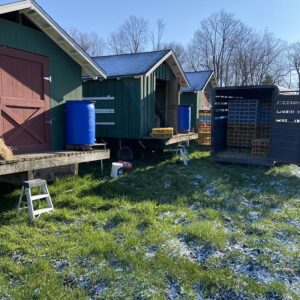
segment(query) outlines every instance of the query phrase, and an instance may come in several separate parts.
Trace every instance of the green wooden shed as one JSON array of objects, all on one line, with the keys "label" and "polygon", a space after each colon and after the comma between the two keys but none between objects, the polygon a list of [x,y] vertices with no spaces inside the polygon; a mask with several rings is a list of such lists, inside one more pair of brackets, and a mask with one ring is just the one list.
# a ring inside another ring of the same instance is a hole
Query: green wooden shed
[{"label": "green wooden shed", "polygon": [[96,137],[104,139],[134,140],[149,139],[153,127],[173,127],[176,134],[177,130],[177,109],[179,102],[179,93],[180,87],[188,87],[189,85],[187,78],[176,58],[172,50],[163,50],[141,53],[95,57],[94,60],[107,74],[107,80],[94,81],[87,78],[84,79],[83,91],[84,98],[91,99],[96,101]]},{"label": "green wooden shed", "polygon": [[182,87],[180,91],[180,105],[191,105],[191,128],[196,128],[197,124],[197,119],[199,116],[199,110],[211,110],[211,94],[214,87],[216,87],[216,82],[213,71],[200,71],[196,72],[185,72],[186,76],[189,81],[190,87]]},{"label": "green wooden shed", "polygon": [[3,137],[8,146],[12,147],[15,152],[26,152],[52,150],[59,150],[64,148],[64,104],[67,99],[82,99],[82,76],[89,76],[93,78],[106,78],[105,74],[99,65],[94,62],[66,33],[36,2],[27,0],[6,4],[0,6],[0,137]]}]

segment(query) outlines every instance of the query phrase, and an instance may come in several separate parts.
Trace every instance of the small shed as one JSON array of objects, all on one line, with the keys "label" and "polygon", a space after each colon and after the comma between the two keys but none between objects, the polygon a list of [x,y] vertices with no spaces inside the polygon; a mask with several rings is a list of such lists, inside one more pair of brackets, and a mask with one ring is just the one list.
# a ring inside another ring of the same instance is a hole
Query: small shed
[{"label": "small shed", "polygon": [[277,162],[291,163],[300,164],[300,95],[272,85],[268,86],[238,86],[218,88],[214,89],[213,103],[212,126],[212,154],[215,161],[248,164],[254,164],[270,166]]},{"label": "small shed", "polygon": [[105,73],[68,35],[35,1],[26,0],[7,4],[0,5],[0,136],[4,137],[6,144],[11,147],[15,153],[21,153],[54,150],[60,150],[64,148],[64,104],[67,99],[82,99],[82,76],[89,76],[93,78],[106,78]]},{"label": "small shed", "polygon": [[95,57],[94,60],[107,74],[107,80],[94,81],[89,78],[84,78],[84,83],[83,88],[84,98],[96,101],[96,137],[104,139],[133,140],[149,139],[153,128],[158,127],[173,127],[176,135],[178,124],[177,108],[179,103],[179,91],[182,86],[188,87],[189,85],[187,78],[176,58],[172,50],[163,50],[161,51],[156,51],[133,54],[129,54]]},{"label": "small shed", "polygon": [[199,111],[202,110],[206,111],[211,110],[211,96],[213,88],[216,87],[216,82],[213,71],[207,70],[209,71],[187,72],[185,73],[191,87],[182,87],[180,90],[180,105],[191,105],[191,127],[196,129],[197,125],[197,120],[199,116]]}]

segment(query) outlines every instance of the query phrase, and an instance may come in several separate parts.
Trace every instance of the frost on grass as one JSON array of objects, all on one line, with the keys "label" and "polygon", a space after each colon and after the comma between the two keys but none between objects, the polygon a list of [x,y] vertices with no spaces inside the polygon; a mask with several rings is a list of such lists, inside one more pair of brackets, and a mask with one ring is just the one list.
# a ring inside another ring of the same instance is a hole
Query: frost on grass
[{"label": "frost on grass", "polygon": [[177,280],[170,280],[168,283],[168,287],[166,293],[166,298],[169,300],[183,299],[182,298],[184,292],[182,288],[178,282]]},{"label": "frost on grass", "polygon": [[69,266],[69,262],[67,260],[63,259],[62,260],[60,259],[56,260],[53,261],[54,268],[55,266],[56,271],[60,272],[64,270],[65,268]]},{"label": "frost on grass", "polygon": [[22,251],[18,250],[17,250],[12,253],[11,258],[15,263],[26,264],[32,264],[33,262],[33,260],[28,258]]},{"label": "frost on grass", "polygon": [[185,243],[177,238],[172,238],[174,239],[169,239],[166,243],[162,245],[162,247],[170,256],[175,257],[185,257],[189,259],[191,259],[192,255],[191,251]]},{"label": "frost on grass", "polygon": [[292,175],[298,177],[296,178],[300,178],[300,167],[296,166],[291,166],[291,173]]}]

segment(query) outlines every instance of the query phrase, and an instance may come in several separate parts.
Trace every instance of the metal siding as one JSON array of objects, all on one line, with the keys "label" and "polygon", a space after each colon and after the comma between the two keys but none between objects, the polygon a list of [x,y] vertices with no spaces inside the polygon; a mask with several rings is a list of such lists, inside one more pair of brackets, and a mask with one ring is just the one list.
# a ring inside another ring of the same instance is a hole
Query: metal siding
[{"label": "metal siding", "polygon": [[271,134],[270,141],[270,157],[275,161],[290,163],[300,164],[300,95],[276,95],[273,101]]},{"label": "metal siding", "polygon": [[51,131],[52,149],[55,150],[63,149],[65,141],[64,136],[65,129],[64,120],[64,104],[66,100],[75,99],[82,99],[81,67],[67,54],[58,46],[44,33],[24,26],[20,24],[1,19],[0,20],[0,45],[2,45],[37,54],[43,55],[49,58],[49,72],[52,77],[52,82],[50,86],[51,113],[52,121]]},{"label": "metal siding", "polygon": [[180,104],[183,105],[191,105],[191,126],[192,128],[196,128],[196,119],[197,121],[199,107],[198,106],[198,93],[190,92],[186,93],[182,93],[180,96]]},{"label": "metal siding", "polygon": [[212,152],[214,155],[221,151],[225,150],[227,146],[227,128],[228,108],[228,101],[227,99],[217,98],[216,94],[216,90],[213,90],[212,97]]}]

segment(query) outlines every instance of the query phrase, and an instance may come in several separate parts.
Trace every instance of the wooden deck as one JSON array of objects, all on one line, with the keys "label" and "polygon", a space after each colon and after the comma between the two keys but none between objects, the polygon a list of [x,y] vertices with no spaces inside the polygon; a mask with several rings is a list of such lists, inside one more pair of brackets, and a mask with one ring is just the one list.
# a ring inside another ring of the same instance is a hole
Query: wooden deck
[{"label": "wooden deck", "polygon": [[4,175],[17,173],[31,171],[41,169],[63,166],[82,163],[87,162],[109,159],[110,157],[110,150],[93,150],[91,151],[64,151],[36,153],[29,154],[15,155],[13,159],[9,161],[0,160],[0,175]]}]

